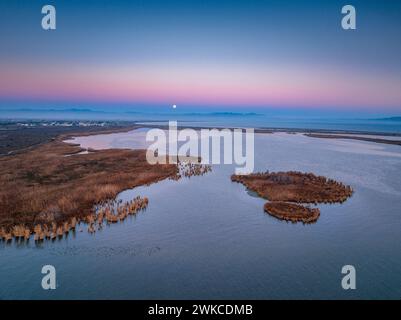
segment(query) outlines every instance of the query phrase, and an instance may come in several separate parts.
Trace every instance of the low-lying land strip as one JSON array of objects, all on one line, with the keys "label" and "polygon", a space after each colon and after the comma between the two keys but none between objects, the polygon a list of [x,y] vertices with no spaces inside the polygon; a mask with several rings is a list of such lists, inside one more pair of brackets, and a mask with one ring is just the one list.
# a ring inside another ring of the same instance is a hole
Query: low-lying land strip
[{"label": "low-lying land strip", "polygon": [[395,140],[387,139],[372,137],[363,137],[356,135],[350,135],[330,134],[322,134],[312,133],[308,133],[304,135],[310,137],[315,138],[336,139],[343,139],[356,140],[370,142],[379,143],[384,144],[397,145],[401,146],[401,140]]},{"label": "low-lying land strip", "polygon": [[62,135],[66,136],[71,135],[79,136],[93,134],[111,133],[128,131],[138,127],[134,123],[128,122],[118,122],[96,123],[88,122],[73,123],[66,125],[63,123],[54,123],[50,121],[34,122],[36,121],[18,122],[6,122],[2,121],[0,124],[0,156],[9,155],[26,151],[41,144],[52,141],[56,137]]}]

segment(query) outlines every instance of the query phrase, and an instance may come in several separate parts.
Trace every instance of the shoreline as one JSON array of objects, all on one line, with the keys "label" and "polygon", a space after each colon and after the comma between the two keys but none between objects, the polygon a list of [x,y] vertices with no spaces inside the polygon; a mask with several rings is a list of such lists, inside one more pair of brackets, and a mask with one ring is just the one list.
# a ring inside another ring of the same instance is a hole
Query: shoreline
[{"label": "shoreline", "polygon": [[358,136],[343,135],[339,134],[338,135],[328,134],[308,133],[305,134],[305,136],[313,138],[330,139],[340,139],[355,140],[383,144],[396,145],[401,146],[401,139],[399,140],[393,140],[377,138],[373,138]]},{"label": "shoreline", "polygon": [[132,122],[122,123],[111,122],[107,123],[107,126],[70,126],[72,127],[54,126],[50,127],[44,126],[40,126],[28,128],[14,124],[2,126],[0,121],[0,158],[6,156],[14,155],[24,153],[49,142],[59,139],[68,139],[69,137],[116,133],[121,132],[126,132],[138,128],[139,126]]},{"label": "shoreline", "polygon": [[[147,185],[169,178],[175,178],[178,173],[178,166],[174,164],[167,164],[149,165],[146,160],[146,150],[111,149],[94,151],[84,155],[76,154],[85,149],[77,145],[67,143],[62,140],[71,136],[101,134],[106,134],[132,130],[137,127],[128,126],[123,128],[108,128],[104,130],[68,133],[55,136],[50,141],[46,141],[33,145],[7,156],[0,157],[0,182],[2,187],[0,194],[0,238],[7,242],[15,238],[20,238],[28,240],[34,232],[37,240],[63,235],[68,232],[81,222],[90,221],[93,214],[94,207],[116,197],[121,192],[138,186]],[[136,213],[137,210],[130,210],[129,213]],[[71,154],[75,154],[71,157],[64,157]]]},{"label": "shoreline", "polygon": [[124,127],[112,128],[95,131],[61,133],[49,141],[45,141],[0,158],[0,184],[5,187],[0,190],[0,239],[7,243],[13,240],[20,241],[28,241],[34,235],[34,241],[54,240],[75,231],[81,222],[88,224],[88,232],[93,233],[101,229],[104,223],[111,224],[123,221],[129,216],[146,209],[149,200],[146,196],[137,198],[128,203],[117,203],[115,199],[121,192],[141,186],[149,185],[167,179],[175,180],[205,174],[211,170],[210,166],[181,162],[174,164],[149,164],[146,159],[146,149],[117,149],[113,148],[80,154],[86,150],[77,144],[64,141],[73,137],[128,132],[141,127],[134,125]]},{"label": "shoreline", "polygon": [[[298,134],[302,134],[307,137],[326,139],[341,139],[356,140],[381,144],[396,145],[401,146],[401,138],[401,133],[391,133],[373,132],[342,130],[311,129],[274,128],[254,128],[254,133],[259,134],[270,134],[279,133]],[[189,129],[199,130],[206,129],[219,129],[217,130],[227,129],[231,130],[238,129],[247,129],[243,127],[221,127],[199,126],[192,126],[178,125],[176,130]],[[156,128],[164,130],[168,130],[168,125],[161,125],[137,123],[138,128]],[[363,136],[397,137],[400,138],[392,140],[390,139],[361,137]]]},{"label": "shoreline", "polygon": [[[332,139],[341,139],[352,140],[382,144],[401,146],[401,137],[401,133],[387,133],[369,132],[359,131],[337,130],[313,129],[298,129],[276,128],[254,128],[254,134],[272,134],[276,133],[301,134],[309,138]],[[61,136],[64,140],[68,139],[101,134],[110,134],[122,132],[128,132],[132,130],[148,128],[155,128],[164,130],[168,130],[168,125],[147,125],[140,123],[136,123],[128,127],[112,130],[113,129],[96,132],[96,131],[83,134],[79,134],[69,133]],[[219,129],[217,130],[227,129],[231,130],[238,129],[244,129],[246,128],[234,127],[220,127],[216,128],[208,126],[192,126],[178,125],[176,130],[189,129],[199,130],[206,129]],[[399,137],[400,139],[390,139],[378,138],[381,137]],[[364,137],[366,136],[373,136],[371,137]]]},{"label": "shoreline", "polygon": [[[270,126],[258,126],[254,128],[256,133],[272,133],[277,132],[300,133],[311,133],[334,134],[369,135],[393,137],[401,137],[401,132],[390,132],[376,131],[354,130],[344,129],[306,128]],[[148,119],[146,120],[101,120],[93,120],[95,122],[101,122],[107,124],[116,124],[121,128],[131,126],[141,128],[157,128],[164,129],[168,128],[168,120],[156,120]],[[222,129],[226,128],[231,130],[237,128],[250,128],[245,126],[210,126],[186,125],[187,122],[193,122],[193,120],[178,120],[178,129],[191,128],[196,130],[201,129]],[[47,120],[27,119],[23,120],[19,119],[0,119],[0,133],[3,132],[2,126],[13,125],[24,122],[29,123],[50,123],[56,121],[62,121],[58,119],[56,120]],[[65,120],[68,121],[81,121],[79,120]],[[84,121],[91,122],[92,120],[81,120]],[[59,126],[55,126],[52,128],[56,128]],[[151,123],[147,124],[147,122],[153,122]],[[89,125],[86,129],[90,128]],[[94,131],[95,135],[96,131]]]},{"label": "shoreline", "polygon": [[[321,128],[317,129],[307,128],[303,128],[269,127],[262,127],[254,127],[255,133],[273,133],[277,132],[294,133],[313,133],[336,134],[348,134],[384,136],[401,137],[401,132],[392,132],[370,131],[356,130],[334,129],[327,129]],[[196,130],[205,129],[229,129],[231,130],[239,128],[245,129],[250,127],[240,126],[207,126],[185,125],[185,122],[193,122],[191,121],[178,121],[177,120],[178,124],[177,128],[180,129],[191,128]],[[148,120],[144,121],[134,121],[135,124],[144,128],[153,128],[168,129],[168,124],[164,124],[169,121],[162,120],[158,121],[152,120]],[[153,122],[153,124],[147,124],[146,122]],[[154,124],[156,122],[160,122],[160,124]]]}]

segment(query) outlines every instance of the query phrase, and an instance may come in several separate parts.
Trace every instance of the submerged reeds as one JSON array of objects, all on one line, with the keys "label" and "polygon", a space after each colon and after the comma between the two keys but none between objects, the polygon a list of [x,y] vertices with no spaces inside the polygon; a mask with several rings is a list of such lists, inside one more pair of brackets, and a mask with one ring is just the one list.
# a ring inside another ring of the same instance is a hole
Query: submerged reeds
[{"label": "submerged reeds", "polygon": [[[75,216],[66,221],[56,223],[55,221],[47,221],[43,223],[38,223],[34,225],[32,230],[24,225],[15,225],[9,231],[2,227],[0,230],[0,239],[10,243],[13,238],[28,241],[33,234],[34,242],[41,242],[45,240],[51,240],[60,239],[68,235],[71,231],[75,230],[77,225],[81,223],[87,224],[87,231],[91,234],[102,229],[104,224],[113,224],[122,222],[128,217],[134,215],[140,211],[147,208],[149,201],[147,197],[142,198],[138,196],[130,201],[123,202],[122,200],[105,200],[101,201],[92,208],[92,212],[83,217]],[[211,166],[198,163],[193,163],[185,161],[177,163],[177,174],[171,178],[177,180],[183,177],[188,178],[192,176],[201,176],[211,171]],[[63,203],[63,198],[58,202]],[[107,191],[104,187],[102,190]]]},{"label": "submerged reeds", "polygon": [[134,215],[148,206],[149,201],[147,197],[142,198],[138,196],[130,201],[124,202],[121,200],[112,200],[104,201],[94,206],[92,213],[80,219],[75,217],[72,218],[59,224],[53,222],[49,224],[35,224],[32,231],[27,227],[23,225],[15,225],[9,231],[2,227],[0,230],[0,240],[7,242],[11,242],[14,237],[17,240],[29,240],[32,234],[35,242],[40,242],[46,240],[54,240],[57,238],[61,239],[72,231],[74,231],[79,223],[84,223],[88,224],[88,233],[94,233],[102,228],[103,223],[111,224],[124,221],[129,216]]},{"label": "submerged reeds", "polygon": [[[199,163],[194,163],[190,161],[178,161],[177,166],[177,174],[169,179],[178,180],[183,177],[188,178],[192,177],[193,176],[202,176],[212,171],[212,169],[211,165],[207,165]],[[198,162],[200,162],[200,159],[198,159]]]},{"label": "submerged reeds", "polygon": [[86,219],[88,222],[88,233],[94,233],[98,230],[102,229],[104,221],[108,224],[112,224],[124,221],[128,216],[133,215],[146,208],[149,202],[147,197],[142,198],[139,196],[130,201],[124,202],[121,199],[117,200],[113,200],[105,201],[97,205],[94,209],[94,214],[88,216]]}]

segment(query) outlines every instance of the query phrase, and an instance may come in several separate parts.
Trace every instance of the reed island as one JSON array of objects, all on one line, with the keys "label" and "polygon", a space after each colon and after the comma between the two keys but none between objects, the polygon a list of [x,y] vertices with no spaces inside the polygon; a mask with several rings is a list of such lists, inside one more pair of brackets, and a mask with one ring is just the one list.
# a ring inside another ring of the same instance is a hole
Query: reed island
[{"label": "reed island", "polygon": [[269,214],[279,219],[294,222],[312,223],[317,221],[320,215],[320,209],[311,205],[323,204],[342,203],[352,196],[353,192],[352,188],[334,180],[321,176],[317,176],[312,173],[305,173],[293,171],[287,172],[271,172],[257,173],[246,175],[232,175],[231,180],[242,184],[252,191],[268,201],[264,206],[264,211]]}]

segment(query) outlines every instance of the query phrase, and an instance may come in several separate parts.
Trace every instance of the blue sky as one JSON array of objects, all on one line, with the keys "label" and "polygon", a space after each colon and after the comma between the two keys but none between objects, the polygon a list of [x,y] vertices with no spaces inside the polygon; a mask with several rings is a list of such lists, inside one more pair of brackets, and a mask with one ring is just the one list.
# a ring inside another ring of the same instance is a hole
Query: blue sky
[{"label": "blue sky", "polygon": [[0,26],[2,33],[0,44],[0,68],[6,71],[0,77],[0,106],[23,105],[41,106],[48,103],[55,106],[96,105],[111,106],[122,105],[140,107],[170,104],[224,108],[235,106],[243,108],[304,108],[377,112],[396,113],[401,110],[401,95],[397,93],[401,80],[401,1],[351,1],[357,10],[357,31],[344,31],[341,27],[341,7],[349,2],[341,1],[163,1],[75,1],[48,1],[57,8],[57,30],[48,32],[40,28],[42,1],[1,1],[0,6]]}]

